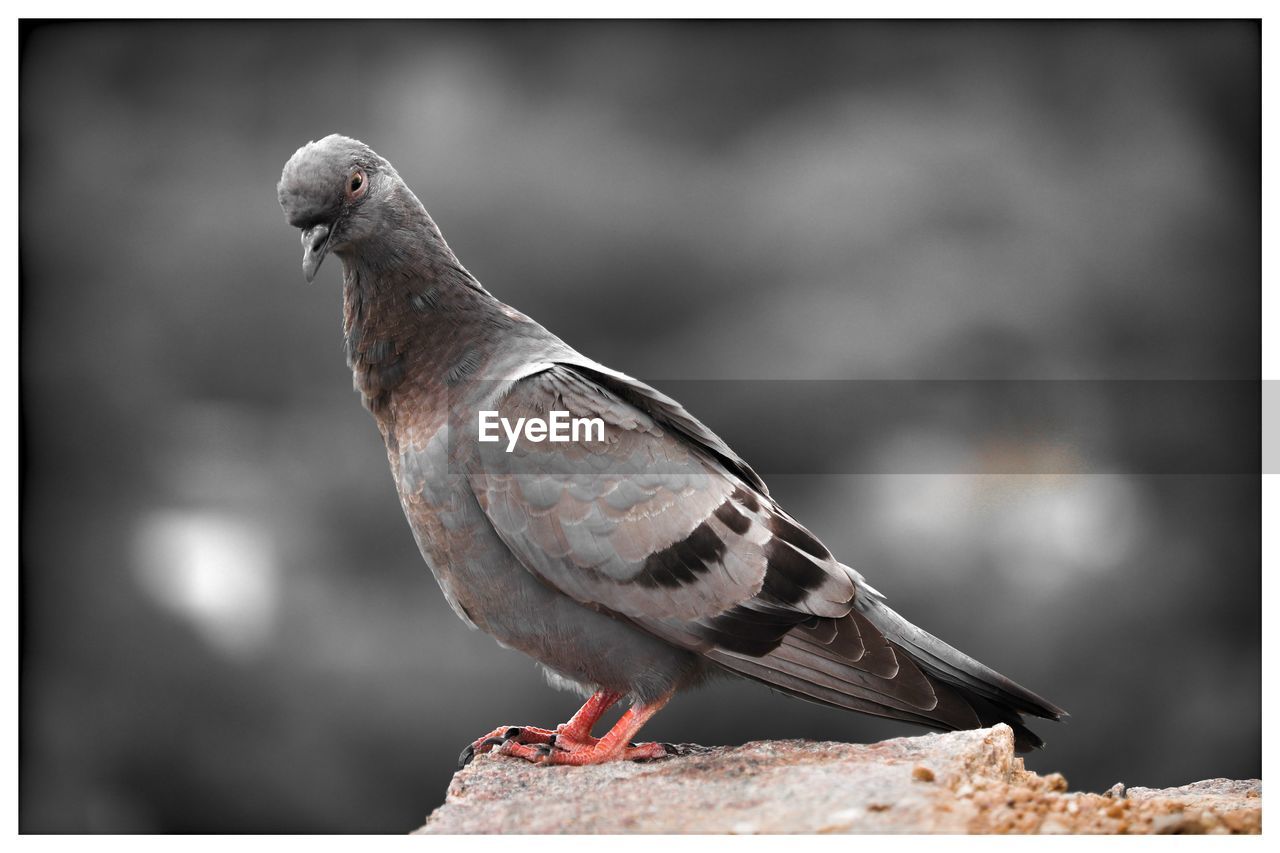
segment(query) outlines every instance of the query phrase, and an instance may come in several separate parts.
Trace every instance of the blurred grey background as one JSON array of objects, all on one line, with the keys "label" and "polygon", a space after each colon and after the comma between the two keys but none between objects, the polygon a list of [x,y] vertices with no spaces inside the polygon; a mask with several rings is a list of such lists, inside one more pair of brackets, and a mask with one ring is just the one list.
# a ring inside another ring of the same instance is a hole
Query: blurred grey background
[{"label": "blurred grey background", "polygon": [[[375,426],[352,391],[340,347],[339,265],[303,284],[298,239],[275,204],[278,172],[297,146],[335,130],[363,139],[398,166],[468,267],[493,291],[598,360],[670,390],[761,468],[783,503],[913,620],[1072,711],[1069,724],[1036,726],[1050,745],[1027,762],[1085,789],[1260,775],[1260,510],[1257,401],[1260,357],[1260,26],[1256,23],[138,23],[25,25],[21,34],[20,145],[22,454],[20,814],[22,831],[408,831],[442,798],[460,748],[495,724],[563,721],[577,701],[546,686],[532,663],[455,620],[422,562],[402,517]],[[715,743],[790,737],[871,740],[920,730],[781,698],[754,684],[723,682],[678,699],[645,730],[655,739]],[[980,380],[1016,380],[1017,412],[991,405]],[[849,429],[806,442],[805,419],[822,420],[836,406]],[[905,405],[928,380],[948,380],[945,405]],[[1224,447],[1233,452],[1189,465],[1184,452]],[[1231,405],[1187,405],[1207,388]],[[1163,406],[1132,405],[1151,386]],[[817,445],[821,462],[786,455]]]}]

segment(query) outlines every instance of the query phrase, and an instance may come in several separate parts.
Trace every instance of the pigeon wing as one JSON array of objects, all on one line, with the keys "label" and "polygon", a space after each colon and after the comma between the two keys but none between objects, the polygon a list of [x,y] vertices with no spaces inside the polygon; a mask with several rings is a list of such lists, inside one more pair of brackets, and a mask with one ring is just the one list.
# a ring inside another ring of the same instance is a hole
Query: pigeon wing
[{"label": "pigeon wing", "polygon": [[[855,588],[849,574],[823,550],[823,557],[804,550],[810,535],[786,519],[758,487],[759,478],[712,433],[670,399],[637,381],[558,362],[513,383],[493,406],[510,425],[522,418],[547,418],[552,411],[567,412],[570,419],[598,419],[603,425],[603,440],[581,428],[576,441],[530,441],[523,433],[509,453],[506,440],[476,443],[476,463],[467,475],[480,505],[497,532],[525,568],[576,601],[637,619],[672,620],[676,625],[711,619],[757,599],[760,610],[776,609],[796,624],[811,617],[842,617],[850,611]],[[777,528],[791,532],[792,543],[774,533]],[[611,389],[625,380],[624,394]]]}]

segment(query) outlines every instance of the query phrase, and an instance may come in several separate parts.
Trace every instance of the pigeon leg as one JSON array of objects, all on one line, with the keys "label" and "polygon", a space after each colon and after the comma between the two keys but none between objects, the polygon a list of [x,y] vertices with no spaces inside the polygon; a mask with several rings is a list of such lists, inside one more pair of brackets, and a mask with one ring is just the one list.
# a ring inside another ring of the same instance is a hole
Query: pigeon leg
[{"label": "pigeon leg", "polygon": [[573,716],[569,721],[556,727],[556,737],[552,742],[556,747],[570,751],[575,751],[579,749],[594,746],[598,739],[592,737],[592,730],[603,714],[621,699],[621,694],[602,691],[594,694]]},{"label": "pigeon leg", "polygon": [[672,698],[670,693],[650,703],[636,705],[626,711],[610,731],[589,746],[573,750],[560,749],[558,740],[554,743],[541,743],[533,747],[509,739],[497,749],[502,754],[521,758],[536,763],[579,766],[621,760],[639,760],[665,757],[672,753],[672,749],[661,743],[632,744],[632,739],[649,719]]},{"label": "pigeon leg", "polygon": [[501,726],[471,743],[459,756],[459,767],[466,766],[478,754],[482,754],[502,745],[542,745],[548,748],[554,745],[562,750],[575,751],[593,747],[598,740],[590,735],[593,728],[603,714],[621,698],[621,694],[602,691],[594,694],[573,716],[568,722],[558,725],[554,731],[534,726]]}]

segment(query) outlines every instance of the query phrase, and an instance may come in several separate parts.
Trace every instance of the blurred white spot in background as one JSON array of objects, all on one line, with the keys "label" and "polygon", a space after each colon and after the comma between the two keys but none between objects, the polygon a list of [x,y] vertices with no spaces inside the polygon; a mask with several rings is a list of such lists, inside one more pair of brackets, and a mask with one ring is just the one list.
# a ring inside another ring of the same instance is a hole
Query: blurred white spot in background
[{"label": "blurred white spot in background", "polygon": [[1061,585],[1081,583],[1089,575],[1100,575],[1119,569],[1131,557],[1145,527],[1143,507],[1132,480],[1123,474],[989,476],[980,478],[984,491],[991,495],[993,508],[988,515],[992,549],[998,567],[1006,578],[1045,593],[1056,592]]},{"label": "blurred white spot in background", "polygon": [[883,470],[905,472],[858,478],[863,492],[856,501],[875,516],[871,528],[879,540],[905,563],[942,576],[956,571],[959,565],[985,565],[998,572],[1003,580],[1041,598],[1056,595],[1063,586],[1122,568],[1133,557],[1148,528],[1148,508],[1132,476],[1106,473],[1068,473],[1088,470],[1088,465],[1069,447],[1050,443],[986,448],[981,452],[939,434],[922,431],[902,434],[876,455]]},{"label": "blurred white spot in background", "polygon": [[909,563],[925,566],[943,566],[949,564],[949,555],[976,550],[980,532],[973,526],[970,511],[976,500],[975,478],[962,474],[944,473],[970,470],[975,455],[962,443],[940,431],[915,430],[902,432],[870,454],[877,469],[893,473],[858,478],[865,495],[858,497],[853,505],[866,508],[876,518],[871,528]]},{"label": "blurred white spot in background", "polygon": [[[1143,507],[1131,477],[1117,474],[1077,474],[1061,476],[1026,475],[1014,476],[986,476],[982,484],[1001,503],[992,526],[993,541],[1009,578],[1028,574],[1028,566],[1037,560],[1052,562],[1048,579],[1077,584],[1081,576],[1056,569],[1081,570],[1097,576],[1124,566],[1145,528]],[[1042,578],[1036,584],[1044,587]]]},{"label": "blurred white spot in background", "polygon": [[229,657],[244,658],[257,654],[271,635],[275,623],[279,597],[279,570],[269,532],[251,521],[208,510],[159,510],[146,515],[137,527],[134,545],[134,572],[137,582],[155,603],[188,622],[207,643]]}]

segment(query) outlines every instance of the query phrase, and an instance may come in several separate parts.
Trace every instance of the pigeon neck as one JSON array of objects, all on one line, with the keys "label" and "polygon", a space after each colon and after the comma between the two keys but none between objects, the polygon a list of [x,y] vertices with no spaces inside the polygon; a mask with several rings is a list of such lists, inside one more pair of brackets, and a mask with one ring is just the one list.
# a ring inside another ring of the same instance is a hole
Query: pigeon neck
[{"label": "pigeon neck", "polygon": [[428,218],[429,229],[417,229],[414,242],[395,246],[362,246],[359,251],[344,255],[344,338],[347,360],[366,407],[382,421],[390,417],[390,403],[397,390],[408,383],[424,389],[438,383],[431,364],[449,364],[464,357],[465,342],[471,324],[490,314],[495,301],[459,262]]}]

